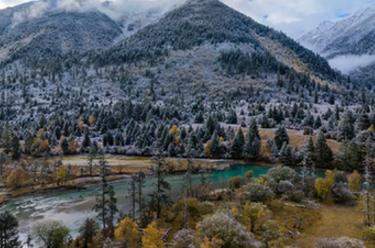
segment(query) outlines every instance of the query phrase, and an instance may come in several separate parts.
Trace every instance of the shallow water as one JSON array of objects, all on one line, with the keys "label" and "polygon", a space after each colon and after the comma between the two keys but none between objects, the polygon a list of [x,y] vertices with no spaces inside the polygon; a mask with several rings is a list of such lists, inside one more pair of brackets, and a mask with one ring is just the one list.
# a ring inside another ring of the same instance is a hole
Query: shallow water
[{"label": "shallow water", "polygon": [[[92,209],[95,203],[95,194],[99,191],[99,186],[91,186],[85,189],[81,190],[58,191],[31,195],[14,199],[10,201],[0,208],[0,211],[9,211],[18,218],[20,228],[21,239],[25,240],[27,235],[31,230],[33,225],[39,221],[50,220],[57,220],[63,222],[71,230],[71,234],[74,238],[78,233],[78,228],[84,221],[87,218],[96,216]],[[232,176],[243,176],[247,171],[252,170],[254,178],[263,175],[268,171],[269,168],[251,164],[245,165],[233,165],[230,169],[219,171],[214,171],[206,174],[207,180],[217,187],[227,182]],[[111,183],[114,187],[118,201],[118,209],[123,213],[127,213],[130,207],[127,195],[128,193],[128,179],[125,179]],[[171,184],[171,195],[175,198],[182,194],[183,190],[182,186],[184,181],[184,174],[166,176],[166,180]],[[145,196],[152,191],[153,177],[151,176],[146,178],[144,189]],[[192,184],[196,184],[200,182],[202,175],[198,174],[192,174]]]}]

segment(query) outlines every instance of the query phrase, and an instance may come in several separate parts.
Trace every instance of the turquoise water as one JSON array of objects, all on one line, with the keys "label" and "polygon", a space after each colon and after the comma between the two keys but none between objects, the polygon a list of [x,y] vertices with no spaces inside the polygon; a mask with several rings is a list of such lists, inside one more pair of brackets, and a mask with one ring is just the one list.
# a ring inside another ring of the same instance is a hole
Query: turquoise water
[{"label": "turquoise water", "polygon": [[[48,220],[56,220],[61,221],[70,228],[73,237],[77,235],[77,230],[86,218],[95,217],[95,214],[92,209],[95,203],[95,195],[99,189],[97,186],[91,186],[86,189],[80,190],[75,190],[52,192],[27,196],[14,199],[0,208],[0,211],[9,211],[15,215],[19,220],[21,236],[24,238],[30,231],[33,225],[39,221]],[[269,168],[251,164],[246,165],[233,165],[230,169],[219,171],[215,171],[205,174],[206,179],[217,187],[227,183],[230,178],[236,176],[244,176],[247,171],[252,171],[254,178],[266,174]],[[129,209],[128,188],[128,179],[125,179],[111,183],[114,187],[118,201],[118,208],[123,213],[127,213]],[[184,174],[167,176],[166,179],[171,185],[171,193],[172,197],[176,198],[183,194],[183,190]],[[146,178],[144,189],[144,196],[152,192],[154,179],[151,176]],[[193,184],[198,184],[203,176],[200,174],[192,174],[192,180]]]}]

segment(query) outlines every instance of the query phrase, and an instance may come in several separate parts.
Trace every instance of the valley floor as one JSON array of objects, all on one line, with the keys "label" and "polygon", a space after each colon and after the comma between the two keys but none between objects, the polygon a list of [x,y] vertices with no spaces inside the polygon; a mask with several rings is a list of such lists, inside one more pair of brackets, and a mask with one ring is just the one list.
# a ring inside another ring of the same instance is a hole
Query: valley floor
[{"label": "valley floor", "polygon": [[[349,207],[334,205],[323,205],[317,210],[319,218],[308,226],[294,245],[297,247],[313,248],[318,238],[327,237],[333,237],[337,238],[345,236],[351,238],[359,239],[363,239],[363,233],[364,229],[363,220],[363,211],[360,205],[358,205],[355,207]],[[375,247],[375,242],[366,242],[366,247]]]}]

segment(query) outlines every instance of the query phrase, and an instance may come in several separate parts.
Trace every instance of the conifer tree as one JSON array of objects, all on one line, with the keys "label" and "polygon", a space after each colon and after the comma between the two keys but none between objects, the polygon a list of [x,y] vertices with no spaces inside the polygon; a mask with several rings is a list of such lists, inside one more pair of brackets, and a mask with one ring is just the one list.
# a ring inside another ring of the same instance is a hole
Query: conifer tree
[{"label": "conifer tree", "polygon": [[8,212],[3,212],[5,213],[0,213],[0,247],[3,248],[16,248],[21,247],[21,244],[19,240],[18,233],[18,222],[16,218]]},{"label": "conifer tree", "polygon": [[312,137],[309,137],[309,138],[306,144],[305,145],[303,153],[303,159],[302,161],[303,165],[307,170],[309,172],[312,174],[316,173],[315,172],[315,149]]},{"label": "conifer tree", "polygon": [[166,172],[165,167],[165,161],[160,157],[156,157],[155,160],[155,165],[153,169],[155,178],[155,182],[153,184],[154,191],[150,194],[150,204],[149,202],[150,209],[156,212],[156,218],[159,219],[161,215],[162,208],[164,205],[168,205],[170,201],[169,198],[170,184],[165,180],[164,176]]},{"label": "conifer tree", "polygon": [[98,217],[102,223],[103,231],[109,234],[113,234],[114,229],[113,224],[115,214],[118,210],[116,205],[117,201],[114,190],[112,185],[107,182],[107,178],[109,171],[108,164],[104,157],[103,153],[99,162],[101,173],[100,172],[101,180],[101,189],[96,198],[96,203],[94,207],[95,212],[97,212]]},{"label": "conifer tree", "polygon": [[355,136],[354,134],[354,130],[352,113],[348,110],[343,114],[343,115],[339,123],[338,128],[338,138],[340,141],[345,140],[345,141],[349,141]]},{"label": "conifer tree", "polygon": [[280,150],[284,143],[289,144],[289,138],[286,130],[284,126],[279,126],[279,128],[275,131],[275,135],[274,140],[277,147]]},{"label": "conifer tree", "polygon": [[260,147],[261,143],[260,141],[260,137],[256,121],[252,120],[250,124],[248,129],[247,138],[244,148],[244,157],[247,159],[254,159],[258,157],[260,152]]},{"label": "conifer tree", "polygon": [[333,155],[332,151],[328,145],[327,145],[325,137],[322,131],[319,131],[316,145],[315,150],[315,155],[316,163],[319,167],[324,168],[329,168],[331,163],[333,159]]},{"label": "conifer tree", "polygon": [[241,157],[243,153],[244,142],[244,137],[241,126],[239,127],[237,131],[236,135],[232,143],[231,148],[231,152],[232,158],[238,159],[241,158]]}]

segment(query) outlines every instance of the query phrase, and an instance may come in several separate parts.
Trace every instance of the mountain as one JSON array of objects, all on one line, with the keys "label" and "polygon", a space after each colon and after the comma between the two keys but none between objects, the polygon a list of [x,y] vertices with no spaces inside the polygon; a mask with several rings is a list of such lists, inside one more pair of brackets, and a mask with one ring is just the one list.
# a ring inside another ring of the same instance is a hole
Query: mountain
[{"label": "mountain", "polygon": [[375,7],[371,7],[358,11],[353,15],[343,20],[336,22],[325,22],[313,30],[303,35],[299,40],[300,43],[330,60],[331,65],[346,73],[350,73],[353,78],[359,81],[370,82],[375,79]]},{"label": "mountain", "polygon": [[104,2],[99,5],[90,6],[93,1],[78,1],[74,2],[61,0],[42,0],[31,2],[2,10],[0,10],[0,64],[6,64],[14,62],[18,60],[29,65],[45,64],[49,62],[57,60],[69,54],[79,55],[92,50],[106,48],[110,47],[116,42],[134,33],[138,30],[157,20],[163,13],[157,9],[153,9],[137,12],[129,10],[118,13],[114,4],[110,1]]},{"label": "mountain", "polygon": [[374,28],[375,24],[375,7],[369,7],[364,10],[358,11],[353,15],[343,20],[336,22],[324,22],[314,30],[307,33],[298,40],[303,44],[329,59],[333,58],[339,55],[353,54],[358,55],[375,53],[375,46],[373,41],[375,40],[375,32]]},{"label": "mountain", "polygon": [[323,58],[304,48],[293,40],[281,33],[257,23],[252,19],[236,11],[216,0],[191,0],[182,6],[168,13],[156,23],[148,26],[94,58],[95,62],[101,65],[131,63],[144,60],[159,60],[164,57],[167,61],[172,60],[174,55],[186,56],[194,52],[194,57],[187,60],[197,59],[201,54],[195,51],[205,50],[206,53],[211,52],[211,64],[216,64],[221,52],[239,48],[242,53],[256,55],[265,56],[279,66],[283,66],[301,74],[311,75],[312,79],[322,83],[326,80],[334,81],[337,75]]},{"label": "mountain", "polygon": [[0,89],[16,109],[13,113],[23,113],[23,118],[34,118],[33,112],[37,108],[47,114],[62,108],[69,113],[75,113],[83,103],[93,105],[109,105],[123,100],[160,102],[165,103],[172,101],[193,103],[197,99],[207,102],[249,100],[253,98],[261,101],[282,103],[296,101],[302,97],[303,101],[312,101],[315,91],[315,99],[320,97],[322,102],[334,102],[332,94],[346,101],[356,101],[352,98],[344,99],[347,83],[336,71],[331,68],[326,60],[300,45],[286,35],[258,23],[249,17],[238,12],[217,0],[190,0],[167,13],[150,24],[135,30],[133,34],[125,35],[122,21],[115,20],[101,11],[90,9],[83,11],[64,10],[46,11],[14,26],[8,27],[0,37],[0,50],[3,57],[4,70],[0,71]]}]

